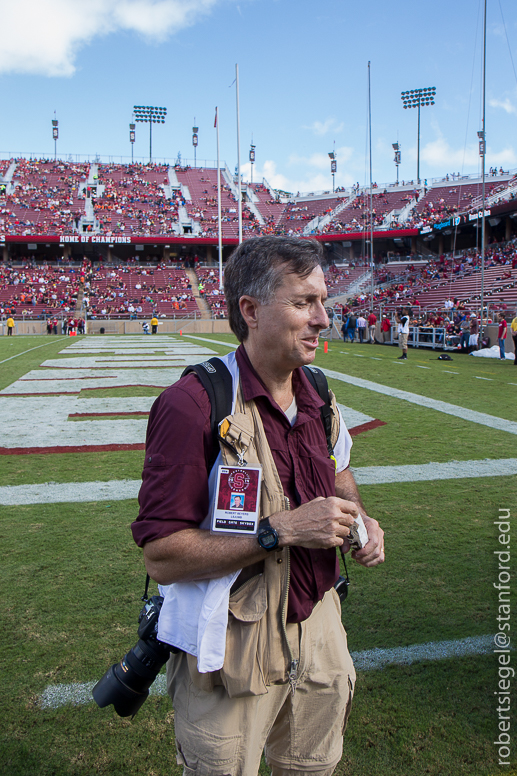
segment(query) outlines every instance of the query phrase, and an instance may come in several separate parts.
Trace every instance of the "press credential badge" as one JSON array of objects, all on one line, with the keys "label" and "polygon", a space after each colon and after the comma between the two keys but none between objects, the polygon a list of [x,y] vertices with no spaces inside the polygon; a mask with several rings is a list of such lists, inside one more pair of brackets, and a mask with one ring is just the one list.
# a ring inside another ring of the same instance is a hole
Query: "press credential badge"
[{"label": "press credential badge", "polygon": [[260,466],[249,467],[229,466],[218,466],[217,487],[211,523],[211,532],[220,534],[257,535],[259,517],[260,495],[260,489],[262,470]]}]

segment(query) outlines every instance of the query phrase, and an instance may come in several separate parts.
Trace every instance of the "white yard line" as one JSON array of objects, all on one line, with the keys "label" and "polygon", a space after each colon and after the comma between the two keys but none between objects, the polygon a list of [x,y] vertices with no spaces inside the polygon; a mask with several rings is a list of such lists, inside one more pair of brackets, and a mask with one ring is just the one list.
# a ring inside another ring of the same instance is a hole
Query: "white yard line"
[{"label": "white yard line", "polygon": [[237,345],[223,341],[220,341],[203,337],[188,334],[184,334],[183,337],[187,337],[191,339],[199,340],[204,342],[217,344],[222,345],[235,350],[239,347]]},{"label": "white yard line", "polygon": [[[379,670],[390,665],[410,665],[417,662],[426,661],[432,661],[478,655],[490,653],[494,649],[493,635],[486,635],[461,639],[412,645],[412,646],[387,649],[376,648],[359,652],[351,652],[357,671]],[[49,685],[42,694],[40,700],[41,708],[57,708],[67,705],[82,705],[94,702],[91,693],[96,681],[81,683]],[[158,675],[150,690],[150,695],[166,695],[166,675],[163,673]]]},{"label": "white yard line", "polygon": [[434,410],[495,429],[510,433],[517,434],[517,422],[511,421],[484,413],[466,409],[462,407],[398,389],[353,376],[326,369],[322,369],[326,376],[362,388]]},{"label": "white yard line", "polygon": [[443,463],[433,462],[427,464],[394,466],[379,466],[352,468],[356,482],[360,485],[373,485],[404,482],[411,482],[454,479],[505,476],[517,474],[517,457],[507,459],[493,459],[462,461],[451,461]]},{"label": "white yard line", "polygon": [[25,351],[19,353],[1,361],[0,360],[0,365],[19,356],[23,355],[36,349],[38,349],[54,342],[58,342],[68,338],[66,337],[58,337],[58,338],[50,340],[39,346],[36,346]]},{"label": "white yard line", "polygon": [[[374,485],[403,482],[410,482],[504,476],[517,474],[517,458],[445,462],[416,465],[357,467],[352,469],[356,482],[360,485]],[[8,506],[50,503],[62,503],[108,501],[118,501],[137,497],[141,482],[137,480],[117,480],[76,483],[46,483],[0,487],[0,505]]]}]

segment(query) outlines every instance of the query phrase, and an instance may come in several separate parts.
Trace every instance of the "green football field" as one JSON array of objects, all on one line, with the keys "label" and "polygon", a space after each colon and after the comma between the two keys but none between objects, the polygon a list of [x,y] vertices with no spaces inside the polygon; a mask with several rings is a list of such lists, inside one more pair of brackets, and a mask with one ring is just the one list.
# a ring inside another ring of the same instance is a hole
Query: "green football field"
[{"label": "green football field", "polygon": [[[508,362],[452,354],[452,361],[440,361],[436,352],[410,349],[407,362],[399,362],[396,347],[331,342],[328,354],[319,349],[315,364],[336,374],[328,379],[339,403],[367,417],[354,437],[352,463],[368,513],[379,520],[386,533],[386,563],[368,571],[349,561],[350,591],[342,612],[351,650],[357,657],[358,681],[342,759],[335,773],[359,776],[483,776],[517,773],[517,719],[510,702],[510,764],[500,764],[498,699],[503,692],[517,703],[516,678],[502,679],[498,655],[504,654],[515,668],[512,623],[509,619],[510,652],[496,653],[493,635],[502,632],[496,583],[502,580],[497,551],[504,549],[517,556],[511,541],[517,507],[517,367]],[[45,378],[50,367],[41,364],[66,359],[71,337],[1,337],[0,348],[0,492],[3,611],[1,666],[2,671],[0,773],[12,776],[94,774],[173,776],[182,773],[174,758],[174,711],[166,695],[152,695],[133,720],[119,718],[111,708],[99,709],[89,698],[89,686],[135,644],[145,573],[140,550],[133,543],[129,527],[138,510],[137,500],[116,495],[115,483],[126,481],[136,494],[144,454],[142,449],[77,450],[37,452],[41,423],[48,423],[49,440],[57,436],[58,420],[48,419],[57,397],[29,402],[21,377]],[[72,400],[86,409],[65,414],[65,443],[72,449],[82,429],[116,429],[140,428],[152,398],[162,391],[151,384],[85,388]],[[158,355],[166,345],[189,342],[225,355],[235,340],[229,335],[198,335],[203,339],[161,335],[145,339]],[[129,409],[106,420],[95,399],[127,399]],[[509,513],[510,544],[502,547],[497,519]],[[13,451],[6,429],[20,426],[22,443]],[[515,608],[515,558],[511,556],[509,582]],[[100,343],[102,337],[76,338],[75,347],[86,341]],[[53,498],[60,484],[71,497]]]}]

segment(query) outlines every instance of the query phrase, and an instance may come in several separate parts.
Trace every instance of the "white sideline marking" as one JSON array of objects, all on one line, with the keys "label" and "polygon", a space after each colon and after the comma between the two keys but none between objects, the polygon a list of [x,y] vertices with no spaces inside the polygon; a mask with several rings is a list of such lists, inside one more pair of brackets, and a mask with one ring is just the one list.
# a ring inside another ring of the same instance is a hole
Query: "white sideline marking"
[{"label": "white sideline marking", "polygon": [[25,351],[21,352],[1,361],[0,360],[0,365],[19,356],[23,355],[36,349],[38,349],[52,343],[52,342],[56,342],[68,338],[64,337],[58,337],[58,338],[50,340],[39,346],[36,346]]},{"label": "white sideline marking", "polygon": [[475,379],[479,379],[489,381],[493,381],[493,379],[491,378],[487,378],[479,376],[475,376],[474,375]]},{"label": "white sideline marking", "polygon": [[[140,386],[167,387],[178,380],[185,366],[176,367],[117,369],[70,369],[62,368],[58,369],[32,370],[4,389],[0,391],[0,397],[21,394],[25,402],[33,394],[79,394],[82,390],[100,388],[107,388],[125,386]],[[23,423],[23,415],[19,420]],[[0,416],[0,430],[2,419]]]},{"label": "white sideline marking", "polygon": [[508,420],[477,411],[471,410],[439,400],[432,399],[425,396],[398,389],[353,376],[322,368],[323,373],[328,377],[398,399],[460,418],[464,420],[476,423],[513,434],[517,434],[517,422]]},{"label": "white sideline marking", "polygon": [[212,339],[202,337],[188,334],[184,334],[183,337],[188,337],[192,339],[198,340],[209,343],[212,343],[228,347],[228,348],[236,350],[238,347],[238,345],[223,341],[220,341]]},{"label": "white sideline marking", "polygon": [[[357,671],[379,670],[389,665],[410,665],[416,662],[427,660],[431,661],[484,654],[491,652],[494,646],[493,635],[475,637],[468,637],[463,639],[428,643],[389,649],[374,648],[374,649],[351,653]],[[50,685],[43,691],[40,701],[41,708],[58,708],[67,704],[82,705],[93,702],[91,693],[96,681],[82,683]],[[163,673],[158,675],[150,690],[150,695],[166,695],[166,675]]]},{"label": "white sideline marking", "polygon": [[362,485],[371,485],[404,482],[412,482],[448,479],[460,479],[484,477],[505,476],[517,474],[517,457],[507,459],[493,459],[462,461],[451,461],[443,463],[433,462],[427,464],[396,466],[351,467],[357,484]]},{"label": "white sideline marking", "polygon": [[417,368],[430,369],[430,367],[428,367],[420,365],[415,365]]},{"label": "white sideline marking", "polygon": [[[403,482],[410,482],[502,476],[517,474],[517,458],[462,461],[401,466],[379,466],[352,468],[356,482],[360,485],[374,485]],[[46,483],[0,487],[0,505],[10,506],[49,503],[58,503],[114,501],[136,498],[142,481],[138,480],[116,480],[75,483]]]}]

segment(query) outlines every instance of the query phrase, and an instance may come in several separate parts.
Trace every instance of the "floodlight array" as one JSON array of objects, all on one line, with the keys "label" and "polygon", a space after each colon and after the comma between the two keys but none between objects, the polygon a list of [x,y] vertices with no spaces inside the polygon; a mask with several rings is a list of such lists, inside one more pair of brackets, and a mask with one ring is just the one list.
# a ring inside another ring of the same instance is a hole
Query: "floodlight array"
[{"label": "floodlight array", "polygon": [[136,122],[155,123],[165,123],[165,118],[168,110],[164,107],[142,106],[134,106],[134,116]]},{"label": "floodlight array", "polygon": [[417,89],[401,92],[401,97],[404,109],[430,105],[435,105],[436,87],[428,87],[430,88]]}]

